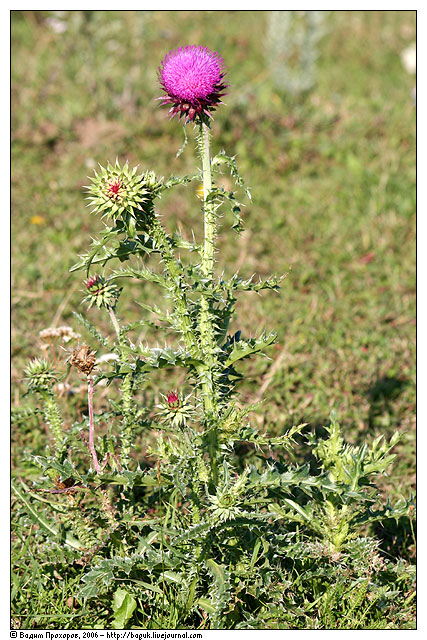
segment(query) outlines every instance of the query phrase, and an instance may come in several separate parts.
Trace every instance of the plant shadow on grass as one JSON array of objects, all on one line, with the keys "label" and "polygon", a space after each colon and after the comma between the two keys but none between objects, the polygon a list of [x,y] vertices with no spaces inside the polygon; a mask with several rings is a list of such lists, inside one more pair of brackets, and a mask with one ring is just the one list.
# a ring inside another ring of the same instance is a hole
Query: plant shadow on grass
[{"label": "plant shadow on grass", "polygon": [[374,528],[374,534],[380,541],[380,549],[387,558],[401,558],[413,564],[416,558],[416,541],[415,536],[416,524],[416,520],[408,517],[402,517],[397,521],[393,519],[386,520],[381,523],[375,523]]},{"label": "plant shadow on grass", "polygon": [[[392,519],[380,523],[376,523],[374,527],[375,534],[381,541],[381,549],[387,556],[400,557],[414,563],[416,551],[416,540],[415,536],[416,520],[408,517],[403,517],[396,521]],[[409,383],[407,379],[400,377],[380,376],[367,392],[370,404],[368,419],[369,429],[378,426],[378,420],[383,416],[393,413],[393,404],[404,390],[408,387]]]},{"label": "plant shadow on grass", "polygon": [[370,406],[368,414],[368,422],[369,428],[373,428],[378,424],[378,420],[386,414],[391,414],[394,412],[393,407],[394,402],[405,389],[409,385],[409,381],[403,378],[384,376],[377,379],[368,389],[366,393],[369,400]]}]

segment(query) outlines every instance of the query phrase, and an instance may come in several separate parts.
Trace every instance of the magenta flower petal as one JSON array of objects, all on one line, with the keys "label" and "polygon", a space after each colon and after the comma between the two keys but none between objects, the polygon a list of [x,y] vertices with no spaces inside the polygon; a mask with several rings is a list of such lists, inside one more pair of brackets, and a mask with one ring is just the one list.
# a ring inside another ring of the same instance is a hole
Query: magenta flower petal
[{"label": "magenta flower petal", "polygon": [[223,81],[225,73],[223,60],[219,54],[201,46],[191,45],[192,46],[181,47],[167,54],[161,64],[158,75],[160,83],[166,94],[160,98],[162,105],[171,104],[170,112],[172,118],[176,113],[180,117],[185,116],[186,122],[193,120],[198,116],[206,116],[211,117],[211,113],[221,101],[226,86]]}]

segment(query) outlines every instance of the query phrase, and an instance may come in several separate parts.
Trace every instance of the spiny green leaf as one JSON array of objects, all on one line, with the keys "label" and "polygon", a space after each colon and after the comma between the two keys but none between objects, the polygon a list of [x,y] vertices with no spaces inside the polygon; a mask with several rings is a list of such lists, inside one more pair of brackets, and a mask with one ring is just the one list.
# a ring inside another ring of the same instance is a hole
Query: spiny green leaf
[{"label": "spiny green leaf", "polygon": [[138,268],[127,267],[112,271],[109,277],[111,279],[121,278],[124,277],[128,277],[150,281],[160,285],[167,289],[169,288],[169,284],[166,278],[143,266],[141,266]]},{"label": "spiny green leaf", "polygon": [[261,351],[268,346],[275,342],[277,335],[276,333],[270,333],[262,336],[257,339],[253,338],[247,341],[241,340],[235,343],[224,362],[224,368],[228,367],[232,365],[237,361],[250,356]]},{"label": "spiny green leaf", "polygon": [[222,612],[228,603],[230,591],[231,591],[230,574],[224,567],[210,558],[205,560],[205,566],[214,579],[215,587],[212,601],[215,608],[212,617],[212,628],[224,628],[225,622]]}]

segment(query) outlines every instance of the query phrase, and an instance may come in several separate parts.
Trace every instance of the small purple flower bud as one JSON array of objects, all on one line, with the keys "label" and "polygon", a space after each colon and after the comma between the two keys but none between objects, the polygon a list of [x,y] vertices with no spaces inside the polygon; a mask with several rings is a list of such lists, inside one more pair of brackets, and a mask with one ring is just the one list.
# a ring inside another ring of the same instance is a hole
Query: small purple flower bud
[{"label": "small purple flower bud", "polygon": [[99,276],[96,274],[87,279],[84,283],[85,286],[88,291],[94,292],[101,284],[99,281]]},{"label": "small purple flower bud", "polygon": [[169,409],[174,410],[178,409],[180,405],[180,402],[178,394],[174,391],[172,391],[167,394],[166,398]]},{"label": "small purple flower bud", "polygon": [[110,308],[114,308],[115,305],[120,294],[120,290],[115,285],[96,273],[85,281],[84,280],[84,285],[87,291],[87,295],[83,300],[89,304],[89,309],[94,303],[99,308],[103,307]]}]

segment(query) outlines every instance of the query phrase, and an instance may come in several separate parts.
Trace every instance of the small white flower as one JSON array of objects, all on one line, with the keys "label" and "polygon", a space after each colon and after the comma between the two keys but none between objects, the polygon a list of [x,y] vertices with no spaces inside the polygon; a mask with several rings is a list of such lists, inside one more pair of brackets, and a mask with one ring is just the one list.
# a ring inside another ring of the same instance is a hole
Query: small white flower
[{"label": "small white flower", "polygon": [[66,22],[63,21],[53,17],[51,18],[47,18],[46,21],[47,26],[55,33],[60,34],[64,33],[67,29],[68,28]]},{"label": "small white flower", "polygon": [[401,52],[401,57],[402,63],[406,71],[411,74],[416,74],[416,45],[417,44],[413,43]]},{"label": "small white flower", "polygon": [[100,364],[106,362],[119,360],[119,358],[117,354],[113,353],[107,353],[109,354],[104,354],[97,358],[96,363],[96,364]]}]

